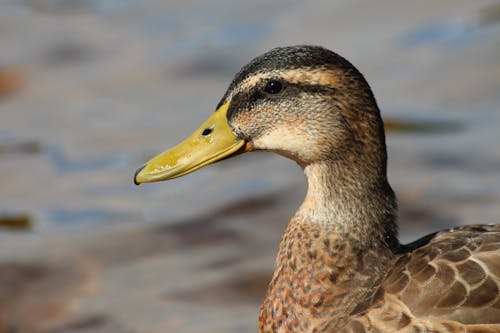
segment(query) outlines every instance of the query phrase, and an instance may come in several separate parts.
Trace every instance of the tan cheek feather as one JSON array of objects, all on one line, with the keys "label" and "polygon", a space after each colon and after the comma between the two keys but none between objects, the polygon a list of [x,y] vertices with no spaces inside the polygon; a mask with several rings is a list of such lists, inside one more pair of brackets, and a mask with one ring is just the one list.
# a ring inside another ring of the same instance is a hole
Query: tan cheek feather
[{"label": "tan cheek feather", "polygon": [[[314,160],[321,152],[319,148],[316,144],[314,138],[293,126],[289,126],[281,125],[253,140],[252,145],[254,149],[274,151],[282,155],[290,158],[298,162],[302,162]],[[298,137],[302,139],[297,140]]]}]

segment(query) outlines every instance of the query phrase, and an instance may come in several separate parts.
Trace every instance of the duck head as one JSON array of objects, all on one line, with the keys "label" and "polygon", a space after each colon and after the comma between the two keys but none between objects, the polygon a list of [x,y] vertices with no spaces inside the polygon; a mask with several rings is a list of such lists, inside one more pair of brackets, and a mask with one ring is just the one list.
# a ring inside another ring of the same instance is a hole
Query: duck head
[{"label": "duck head", "polygon": [[345,59],[333,52],[318,46],[294,46],[276,48],[254,59],[238,72],[212,115],[187,139],[173,148],[155,157],[135,173],[135,184],[158,181],[179,177],[218,161],[244,152],[261,150],[274,152],[294,160],[304,168],[311,164],[326,161],[345,161],[385,176],[386,159],[383,126],[373,94],[361,73]]}]

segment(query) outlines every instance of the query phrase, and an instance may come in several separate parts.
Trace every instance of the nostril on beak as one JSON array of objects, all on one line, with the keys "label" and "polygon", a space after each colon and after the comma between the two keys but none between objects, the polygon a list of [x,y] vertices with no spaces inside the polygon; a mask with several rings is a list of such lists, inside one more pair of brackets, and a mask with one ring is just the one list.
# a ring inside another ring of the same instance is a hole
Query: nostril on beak
[{"label": "nostril on beak", "polygon": [[205,128],[202,133],[202,136],[206,136],[212,133],[213,129],[211,128]]}]

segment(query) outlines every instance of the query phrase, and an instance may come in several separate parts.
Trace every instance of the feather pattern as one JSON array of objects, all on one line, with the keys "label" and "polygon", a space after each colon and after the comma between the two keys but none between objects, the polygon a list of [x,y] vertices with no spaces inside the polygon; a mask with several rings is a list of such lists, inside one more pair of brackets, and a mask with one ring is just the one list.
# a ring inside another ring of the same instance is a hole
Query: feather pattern
[{"label": "feather pattern", "polygon": [[395,259],[391,269],[378,291],[377,299],[364,312],[353,317],[341,332],[488,332],[500,332],[500,225],[471,225],[438,232],[427,244],[401,254]]}]

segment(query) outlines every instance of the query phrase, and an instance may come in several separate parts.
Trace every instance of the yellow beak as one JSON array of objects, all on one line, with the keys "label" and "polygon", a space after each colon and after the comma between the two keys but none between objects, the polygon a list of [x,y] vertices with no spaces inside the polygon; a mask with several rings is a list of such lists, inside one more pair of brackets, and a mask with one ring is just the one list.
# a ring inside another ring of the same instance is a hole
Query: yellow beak
[{"label": "yellow beak", "polygon": [[187,174],[235,154],[245,145],[245,141],[236,137],[232,132],[227,120],[227,113],[230,102],[226,102],[190,136],[178,145],[166,151],[155,157],[148,162],[141,168],[136,171],[134,181],[137,185],[142,183],[160,181],[180,177]]}]

